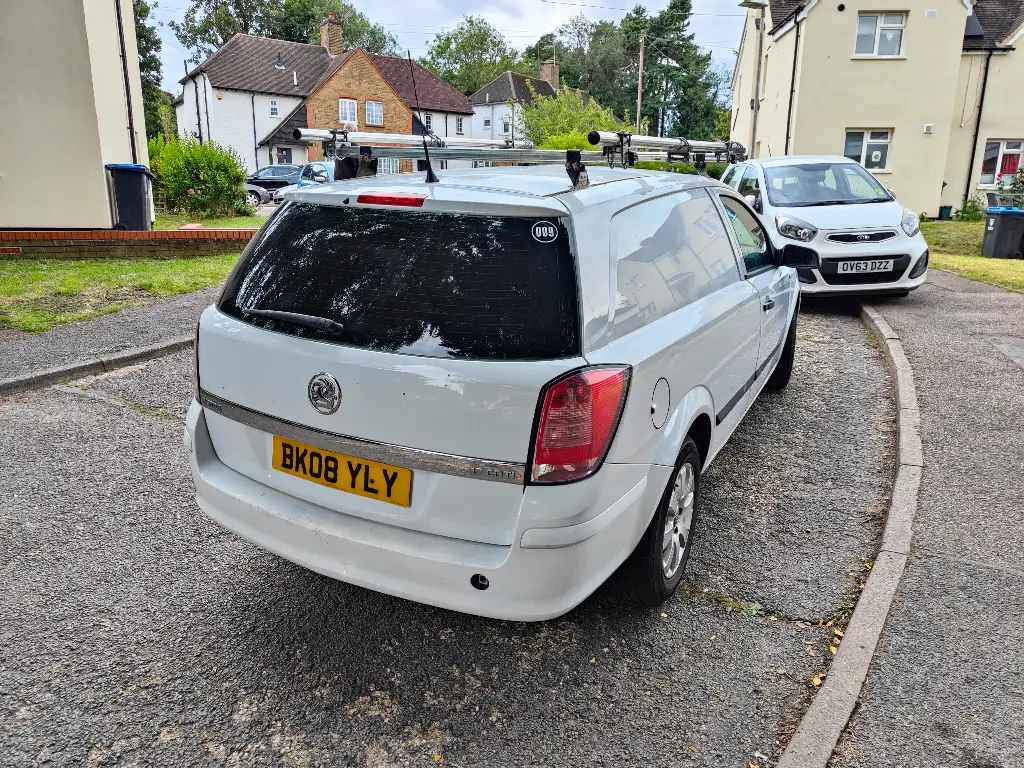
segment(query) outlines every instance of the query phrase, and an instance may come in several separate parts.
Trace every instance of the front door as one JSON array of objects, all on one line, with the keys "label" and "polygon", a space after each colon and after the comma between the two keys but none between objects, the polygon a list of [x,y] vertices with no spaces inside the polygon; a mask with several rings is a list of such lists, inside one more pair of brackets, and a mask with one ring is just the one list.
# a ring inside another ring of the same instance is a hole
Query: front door
[{"label": "front door", "polygon": [[755,379],[759,379],[767,368],[777,359],[784,342],[798,290],[792,269],[775,267],[770,243],[762,225],[753,211],[737,198],[723,193],[721,200],[738,244],[747,280],[757,289],[761,303],[761,333],[755,375]]}]

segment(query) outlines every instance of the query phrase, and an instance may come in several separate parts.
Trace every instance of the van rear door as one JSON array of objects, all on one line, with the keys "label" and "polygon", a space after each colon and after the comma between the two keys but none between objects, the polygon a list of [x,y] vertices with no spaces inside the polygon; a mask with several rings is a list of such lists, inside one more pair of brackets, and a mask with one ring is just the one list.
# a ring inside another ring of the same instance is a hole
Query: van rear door
[{"label": "van rear door", "polygon": [[[291,203],[260,232],[235,269],[218,304],[202,318],[199,345],[200,386],[207,396],[207,423],[219,458],[233,469],[284,492],[336,510],[443,535],[496,544],[511,544],[522,498],[522,482],[539,395],[546,382],[581,365],[577,279],[570,232],[565,218],[482,215],[410,210],[400,200],[390,208]],[[341,457],[328,484],[323,475],[333,454]],[[410,494],[384,499],[385,492],[402,488],[408,478]],[[311,448],[319,450],[316,467],[309,466]],[[336,385],[338,403],[330,402],[330,389]]]}]

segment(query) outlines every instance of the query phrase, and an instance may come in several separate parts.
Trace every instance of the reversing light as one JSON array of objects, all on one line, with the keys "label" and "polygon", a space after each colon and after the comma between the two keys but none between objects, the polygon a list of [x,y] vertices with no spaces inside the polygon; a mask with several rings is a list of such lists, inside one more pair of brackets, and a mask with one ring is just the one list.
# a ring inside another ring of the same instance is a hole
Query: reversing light
[{"label": "reversing light", "polygon": [[600,468],[619,423],[629,384],[630,370],[629,366],[600,366],[582,370],[549,384],[542,394],[542,404],[538,418],[531,470],[531,482],[547,484],[569,482],[589,476]]},{"label": "reversing light", "polygon": [[394,195],[372,194],[362,194],[357,196],[356,202],[359,204],[404,207],[422,207],[425,199],[425,195]]}]

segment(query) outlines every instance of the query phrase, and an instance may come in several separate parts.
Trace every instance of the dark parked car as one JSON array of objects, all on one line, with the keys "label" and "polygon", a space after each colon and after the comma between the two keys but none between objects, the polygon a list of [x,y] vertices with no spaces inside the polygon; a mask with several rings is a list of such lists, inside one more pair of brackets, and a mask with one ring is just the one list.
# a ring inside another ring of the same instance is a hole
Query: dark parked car
[{"label": "dark parked car", "polygon": [[297,183],[302,166],[287,164],[275,164],[263,168],[247,178],[246,183],[270,190]]}]

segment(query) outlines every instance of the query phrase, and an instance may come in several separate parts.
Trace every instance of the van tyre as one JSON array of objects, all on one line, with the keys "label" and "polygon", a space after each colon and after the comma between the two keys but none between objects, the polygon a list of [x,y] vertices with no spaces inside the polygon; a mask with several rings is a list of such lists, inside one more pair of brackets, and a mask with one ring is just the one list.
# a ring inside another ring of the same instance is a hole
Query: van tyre
[{"label": "van tyre", "polygon": [[692,544],[696,509],[700,499],[700,454],[692,438],[686,436],[671,478],[653,518],[637,546],[625,563],[621,575],[621,588],[628,598],[643,605],[656,607],[671,596],[681,582]]},{"label": "van tyre", "polygon": [[789,383],[794,366],[797,331],[798,310],[794,314],[778,364],[765,385],[766,391],[775,392],[784,389]]}]

